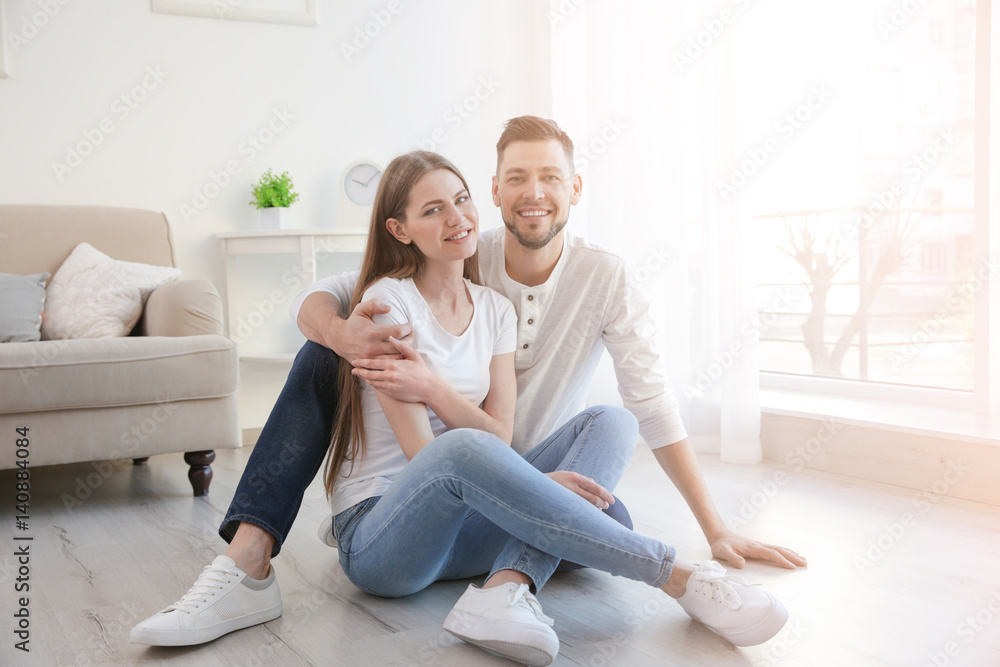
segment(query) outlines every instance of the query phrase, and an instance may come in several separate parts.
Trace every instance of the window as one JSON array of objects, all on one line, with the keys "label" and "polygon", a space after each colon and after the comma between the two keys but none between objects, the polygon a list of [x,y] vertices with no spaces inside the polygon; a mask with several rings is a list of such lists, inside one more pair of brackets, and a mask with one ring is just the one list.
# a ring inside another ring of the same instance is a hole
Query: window
[{"label": "window", "polygon": [[[802,378],[826,378],[972,392],[976,388],[975,238],[975,3],[967,0],[924,5],[904,18],[893,17],[867,3],[857,0],[837,5],[846,14],[842,23],[817,27],[795,47],[827,90],[826,101],[806,93],[797,109],[792,99],[793,121],[779,130],[774,162],[743,198],[745,213],[754,227],[759,313],[772,310],[776,294],[787,294],[788,307],[772,315],[773,325],[760,333],[760,371]],[[741,99],[753,100],[752,92],[772,89],[775,73],[795,69],[777,61],[778,53],[748,48],[736,63]],[[778,39],[788,26],[774,25],[775,35],[753,35],[756,40]],[[850,52],[831,50],[833,38],[852,45]],[[803,107],[811,113],[794,116]]]}]

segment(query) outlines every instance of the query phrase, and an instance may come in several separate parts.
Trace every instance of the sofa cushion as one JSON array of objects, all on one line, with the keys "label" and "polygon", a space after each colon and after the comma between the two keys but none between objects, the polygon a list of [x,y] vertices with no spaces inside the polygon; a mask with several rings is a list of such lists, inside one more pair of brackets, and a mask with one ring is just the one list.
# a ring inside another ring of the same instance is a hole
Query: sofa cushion
[{"label": "sofa cushion", "polygon": [[131,331],[141,316],[144,303],[149,294],[159,286],[178,279],[181,273],[178,269],[132,262],[114,260],[87,243],[80,243],[67,258],[53,277],[47,291],[47,312],[42,327],[42,337],[47,340],[59,339],[125,336]]},{"label": "sofa cushion", "polygon": [[130,337],[30,342],[0,345],[0,413],[34,412],[56,408],[85,408],[136,405],[160,402],[227,396],[236,393],[238,382],[238,362],[234,342],[217,334],[179,337]]},{"label": "sofa cushion", "polygon": [[40,330],[45,299],[45,284],[51,275],[46,272],[25,276],[0,273],[0,343],[38,341],[40,337]]}]

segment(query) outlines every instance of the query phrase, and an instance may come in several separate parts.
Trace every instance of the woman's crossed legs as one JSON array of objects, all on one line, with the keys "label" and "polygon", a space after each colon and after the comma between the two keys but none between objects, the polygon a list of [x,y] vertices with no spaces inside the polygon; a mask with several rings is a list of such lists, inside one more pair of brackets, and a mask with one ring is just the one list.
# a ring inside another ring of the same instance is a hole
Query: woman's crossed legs
[{"label": "woman's crossed legs", "polygon": [[[334,522],[342,567],[353,583],[372,594],[394,597],[416,593],[437,580],[469,577],[489,571],[492,575],[510,573],[522,574],[540,590],[562,558],[656,586],[677,599],[686,613],[737,645],[756,645],[776,635],[787,621],[787,612],[778,600],[741,578],[728,574],[712,560],[699,567],[676,559],[673,547],[630,531],[580,496],[545,476],[545,471],[570,470],[592,478],[607,489],[613,489],[631,458],[637,433],[633,416],[617,408],[596,408],[580,414],[541,445],[521,456],[491,434],[465,429],[450,431],[432,441],[406,466],[381,499],[371,499],[339,515]],[[527,584],[507,583],[491,588],[469,587],[444,622],[445,630],[492,653],[530,665],[547,665],[558,655],[559,641]]]},{"label": "woman's crossed legs", "polygon": [[674,555],[673,548],[628,530],[572,491],[545,476],[544,471],[569,470],[590,477],[606,488],[614,488],[630,459],[637,434],[633,416],[621,409],[601,407],[585,411],[523,457],[496,438],[479,431],[459,429],[443,434],[426,446],[403,470],[379,502],[340,514],[335,524],[344,571],[359,588],[378,595],[397,596],[411,594],[440,579],[464,578],[489,571],[512,570],[525,574],[540,589],[549,578],[561,558],[659,586],[669,577]]}]

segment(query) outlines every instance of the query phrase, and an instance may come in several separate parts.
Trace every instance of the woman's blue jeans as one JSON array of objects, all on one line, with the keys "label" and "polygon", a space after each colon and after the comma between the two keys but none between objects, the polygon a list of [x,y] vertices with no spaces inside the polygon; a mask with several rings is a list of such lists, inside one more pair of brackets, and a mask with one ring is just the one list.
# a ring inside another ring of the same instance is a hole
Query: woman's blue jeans
[{"label": "woman's blue jeans", "polygon": [[[297,355],[283,389],[253,449],[219,533],[227,542],[232,540],[241,521],[257,525],[276,537],[271,556],[278,554],[297,514],[305,491],[322,466],[328,447],[338,399],[336,376],[337,354],[308,340]],[[447,553],[470,554],[461,564],[456,558],[437,578],[471,576],[491,571],[497,554],[504,550],[505,558],[517,550],[506,551],[511,535],[496,532],[494,525],[482,513],[466,509],[459,535],[473,547],[486,544],[486,537],[493,541],[476,555],[459,542],[453,542]],[[557,470],[566,457],[566,446],[576,443],[581,432],[586,432],[580,443],[599,441],[596,430],[579,430],[598,409],[591,409],[565,425],[544,442],[526,453],[522,461],[547,472]],[[610,411],[619,414],[627,425],[622,432],[608,434],[606,454],[615,449],[613,470],[600,468],[589,472],[575,467],[567,467],[593,478],[612,491],[632,454],[635,440],[635,426],[631,416],[616,408]],[[591,447],[584,452],[576,450],[566,463],[571,466],[593,465]],[[572,496],[578,509],[596,510],[580,497],[554,485]],[[532,578],[540,588],[547,566],[539,566]],[[521,549],[533,563],[532,551]],[[545,548],[548,541],[537,542]],[[517,454],[504,445],[509,454]],[[611,443],[621,443],[617,450]],[[601,417],[597,422],[607,424]]]},{"label": "woman's blue jeans", "polygon": [[493,435],[470,429],[457,429],[442,434],[422,449],[405,467],[383,496],[366,500],[336,516],[333,529],[339,545],[341,566],[353,584],[372,594],[394,597],[412,594],[441,579],[457,579],[502,570],[522,571],[540,590],[562,558],[659,587],[670,575],[675,554],[672,547],[632,532],[576,494],[544,475],[545,471],[572,470],[592,478],[606,488],[614,488],[631,457],[637,435],[635,418],[622,408],[595,407],[584,411],[523,457]]}]

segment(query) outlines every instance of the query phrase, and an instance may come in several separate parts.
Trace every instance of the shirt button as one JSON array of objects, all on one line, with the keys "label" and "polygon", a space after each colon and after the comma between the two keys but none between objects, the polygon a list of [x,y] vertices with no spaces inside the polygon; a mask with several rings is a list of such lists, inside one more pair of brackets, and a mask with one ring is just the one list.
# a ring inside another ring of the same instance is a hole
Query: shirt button
[{"label": "shirt button", "polygon": [[529,345],[527,344],[523,344],[522,347],[522,349],[528,349]]},{"label": "shirt button", "polygon": [[530,318],[527,320],[527,324],[531,325],[532,323],[533,325],[533,320],[534,319]]},{"label": "shirt button", "polygon": [[533,295],[528,295],[527,298],[528,301],[533,301]]}]

